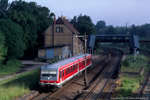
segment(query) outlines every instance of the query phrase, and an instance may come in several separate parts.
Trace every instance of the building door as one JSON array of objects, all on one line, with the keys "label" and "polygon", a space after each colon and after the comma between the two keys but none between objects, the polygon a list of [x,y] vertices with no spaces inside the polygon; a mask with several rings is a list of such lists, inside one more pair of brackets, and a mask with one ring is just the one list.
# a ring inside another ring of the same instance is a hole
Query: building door
[{"label": "building door", "polygon": [[53,59],[54,57],[54,50],[52,49],[47,49],[46,52],[46,58],[49,59]]},{"label": "building door", "polygon": [[66,47],[62,48],[62,58],[65,58],[65,48]]}]

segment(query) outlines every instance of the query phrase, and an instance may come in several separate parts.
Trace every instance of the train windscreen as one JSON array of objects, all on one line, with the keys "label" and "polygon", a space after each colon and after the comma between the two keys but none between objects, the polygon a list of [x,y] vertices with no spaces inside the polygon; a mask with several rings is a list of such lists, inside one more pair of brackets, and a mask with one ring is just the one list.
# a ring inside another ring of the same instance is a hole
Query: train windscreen
[{"label": "train windscreen", "polygon": [[57,70],[44,70],[41,72],[41,76],[44,78],[48,78],[48,80],[57,80]]}]

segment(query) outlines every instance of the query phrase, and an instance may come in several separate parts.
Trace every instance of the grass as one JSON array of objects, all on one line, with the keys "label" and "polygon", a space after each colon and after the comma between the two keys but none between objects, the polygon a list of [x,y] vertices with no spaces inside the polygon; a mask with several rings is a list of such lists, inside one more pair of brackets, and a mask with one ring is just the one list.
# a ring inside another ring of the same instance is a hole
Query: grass
[{"label": "grass", "polygon": [[39,70],[33,70],[35,71],[31,71],[24,74],[19,75],[21,76],[16,76],[13,78],[8,79],[3,81],[0,81],[0,100],[11,100],[23,95],[31,90],[35,90],[38,89],[39,75]]},{"label": "grass", "polygon": [[145,56],[141,55],[137,55],[134,60],[134,56],[133,55],[129,55],[126,60],[122,62],[121,71],[122,72],[140,72],[138,71],[142,68],[140,67],[144,67],[145,71],[149,70],[149,68],[147,66],[148,58]]},{"label": "grass", "polygon": [[14,74],[16,72],[21,71],[20,65],[21,66],[22,66],[21,62],[17,60],[9,60],[5,65],[1,64],[0,65],[0,76],[6,76],[4,75]]},{"label": "grass", "polygon": [[96,55],[103,52],[103,50],[99,48],[98,48],[94,51],[94,55]]}]

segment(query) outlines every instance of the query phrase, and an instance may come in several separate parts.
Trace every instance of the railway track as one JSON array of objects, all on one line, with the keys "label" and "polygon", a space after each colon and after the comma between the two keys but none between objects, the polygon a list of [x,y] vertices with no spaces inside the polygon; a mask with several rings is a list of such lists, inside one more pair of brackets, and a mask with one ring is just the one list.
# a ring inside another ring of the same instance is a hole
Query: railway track
[{"label": "railway track", "polygon": [[[104,89],[105,89],[111,78],[117,66],[120,64],[122,56],[122,53],[120,53],[118,58],[116,58],[116,62],[109,62],[111,63],[109,65],[113,64],[112,65],[116,67],[108,68],[111,66],[108,66],[104,69],[102,74],[99,76],[100,78],[91,90],[85,97],[84,100],[98,100],[102,98],[105,98],[107,96],[103,94],[102,94]],[[108,97],[107,98],[108,100]]]},{"label": "railway track", "polygon": [[[150,100],[150,70],[149,73],[147,75],[142,87],[138,96],[141,100],[146,99],[146,100]],[[142,50],[140,50],[140,52],[148,57],[150,57],[150,52]],[[149,63],[150,65],[150,62],[148,62]]]},{"label": "railway track", "polygon": [[48,93],[42,93],[33,98],[32,100],[43,100],[47,98],[48,96],[52,94],[52,92]]},{"label": "railway track", "polygon": [[[74,78],[67,83],[61,88],[56,91],[52,92],[44,93],[40,93],[37,95],[33,97],[35,98],[29,99],[25,99],[28,100],[64,100],[68,99],[66,100],[78,99],[79,94],[85,91],[88,93],[90,90],[87,89],[92,87],[85,88],[83,79],[84,75],[85,74],[81,74],[81,75],[75,78]],[[92,73],[93,74],[95,75],[94,79],[92,76],[91,80],[89,77],[90,82],[89,80],[89,85],[92,85],[95,81],[100,74],[100,76],[101,80],[99,82],[102,83],[102,81],[103,81],[104,85],[104,86],[101,86],[102,90],[101,88],[101,93],[100,92],[98,97],[100,98],[102,91],[103,91],[105,86],[108,84],[105,84],[109,82],[109,80],[103,80],[102,80],[102,76],[103,78],[106,77],[111,77],[106,75],[110,74],[111,72],[107,72],[108,68],[106,70],[105,67],[101,67],[104,66],[108,66],[109,63],[110,65],[114,62],[115,59],[112,60],[111,63],[108,61],[110,61],[110,57],[109,59],[108,54],[110,54],[111,50],[106,49],[105,52],[104,56],[100,59],[94,58],[93,61],[93,65],[95,66],[94,68],[90,67],[88,70],[88,72],[90,75],[90,77]],[[100,67],[96,67],[97,64],[101,64],[98,66],[102,66]],[[76,89],[74,90],[71,88],[76,87]],[[67,98],[70,97],[71,94],[72,98]],[[114,56],[112,53],[112,57]],[[66,95],[70,94],[69,95],[69,96]],[[90,99],[89,96],[88,98]],[[97,83],[98,85],[98,81]],[[83,100],[83,98],[81,99]],[[84,99],[86,100],[86,98]],[[95,69],[97,70],[94,70]],[[98,89],[98,86],[97,87]]]}]

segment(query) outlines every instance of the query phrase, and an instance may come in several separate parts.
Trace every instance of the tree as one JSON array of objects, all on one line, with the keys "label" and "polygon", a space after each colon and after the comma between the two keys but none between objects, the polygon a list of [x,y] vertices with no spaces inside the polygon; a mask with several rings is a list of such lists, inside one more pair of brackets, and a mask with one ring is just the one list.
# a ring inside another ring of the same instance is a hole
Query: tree
[{"label": "tree", "polygon": [[104,34],[106,31],[106,25],[105,21],[98,21],[95,27],[96,27],[96,33],[100,33]]},{"label": "tree", "polygon": [[8,0],[0,0],[0,18],[4,17],[6,13],[8,6]]},{"label": "tree", "polygon": [[0,29],[2,33],[6,38],[5,37],[6,41],[6,47],[8,48],[7,59],[16,59],[22,57],[24,53],[25,47],[26,49],[25,45],[26,46],[23,40],[23,34],[22,27],[19,25],[15,23],[8,19],[0,19],[0,24],[1,22],[0,27]]},{"label": "tree", "polygon": [[134,24],[133,26],[132,24],[130,33],[133,35],[138,35],[138,29]]},{"label": "tree", "polygon": [[96,30],[94,24],[93,25],[91,18],[89,16],[83,15],[85,16],[79,15],[78,17],[74,16],[74,18],[70,21],[77,30],[82,34],[86,33],[89,34],[95,34],[96,32]]},{"label": "tree", "polygon": [[24,32],[23,36],[23,40],[24,40],[27,46],[27,49],[30,49],[41,43],[40,38],[41,40],[40,36],[41,37],[44,30],[53,22],[52,17],[53,13],[50,13],[50,10],[46,7],[42,7],[38,5],[34,2],[28,2],[30,3],[20,0],[18,1],[13,1],[10,6],[8,10],[8,15],[7,15],[11,20],[15,22],[21,26],[22,26]]},{"label": "tree", "polygon": [[4,35],[0,32],[0,63],[4,60],[7,53],[7,48],[5,46],[5,39]]},{"label": "tree", "polygon": [[116,34],[116,32],[115,28],[111,25],[107,27],[106,35],[107,34]]}]

